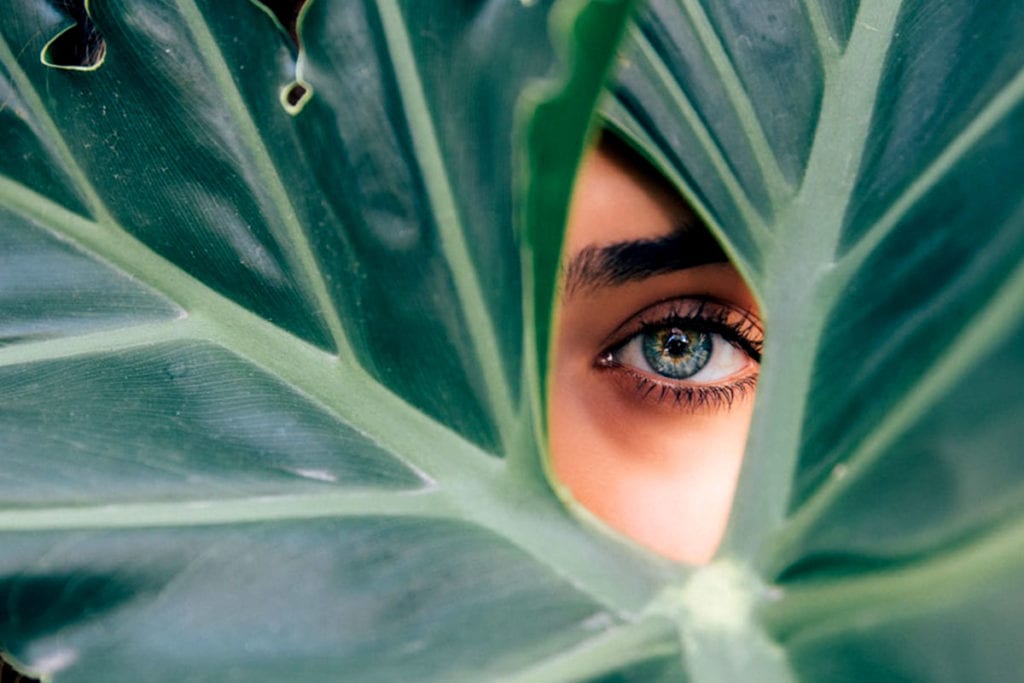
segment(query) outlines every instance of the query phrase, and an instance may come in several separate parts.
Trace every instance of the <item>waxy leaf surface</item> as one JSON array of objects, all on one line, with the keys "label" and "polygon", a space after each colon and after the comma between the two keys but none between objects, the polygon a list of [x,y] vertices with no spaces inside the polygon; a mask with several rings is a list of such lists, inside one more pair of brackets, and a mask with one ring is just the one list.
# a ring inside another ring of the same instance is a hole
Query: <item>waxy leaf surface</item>
[{"label": "waxy leaf surface", "polygon": [[1024,316],[1024,52],[1024,2],[658,0],[638,6],[599,109],[601,120],[649,158],[695,205],[756,291],[769,329],[755,417],[728,533],[717,558],[705,568],[685,568],[651,556],[567,512],[542,474],[544,380],[565,203],[596,99],[629,8],[617,1],[504,2],[312,1],[298,18],[299,50],[265,7],[249,0],[113,0],[87,6],[105,47],[91,67],[54,68],[55,38],[76,23],[61,2],[14,0],[0,21],[0,649],[23,669],[56,681],[498,680],[577,681],[1014,680],[1024,671],[1024,461],[1020,461]]}]

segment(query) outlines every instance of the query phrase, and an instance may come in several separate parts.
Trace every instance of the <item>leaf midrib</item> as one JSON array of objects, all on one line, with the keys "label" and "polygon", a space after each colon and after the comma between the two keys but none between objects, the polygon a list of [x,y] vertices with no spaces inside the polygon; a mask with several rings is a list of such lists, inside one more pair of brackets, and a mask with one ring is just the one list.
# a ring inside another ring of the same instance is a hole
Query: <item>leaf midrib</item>
[{"label": "leaf midrib", "polygon": [[802,428],[812,378],[811,360],[817,355],[825,321],[819,312],[832,309],[841,291],[823,286],[834,262],[848,206],[858,178],[890,46],[895,35],[903,1],[865,0],[858,9],[856,24],[845,51],[825,81],[820,114],[801,188],[776,219],[777,240],[766,256],[766,271],[774,275],[769,292],[762,292],[769,316],[766,327],[787,331],[769,333],[758,393],[772,396],[772,405],[756,404],[750,439],[721,552],[757,557],[764,540],[784,524],[800,451]]}]

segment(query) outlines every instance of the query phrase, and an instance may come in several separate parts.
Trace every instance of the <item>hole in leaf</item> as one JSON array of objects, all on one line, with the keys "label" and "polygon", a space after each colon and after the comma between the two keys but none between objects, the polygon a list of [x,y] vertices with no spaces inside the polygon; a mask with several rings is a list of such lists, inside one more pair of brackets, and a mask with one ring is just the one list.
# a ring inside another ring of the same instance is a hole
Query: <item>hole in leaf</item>
[{"label": "hole in leaf", "polygon": [[44,64],[56,68],[87,71],[98,68],[102,64],[106,50],[106,45],[101,35],[85,9],[84,0],[62,0],[58,7],[77,23],[58,34],[43,48],[41,58]]},{"label": "hole in leaf", "polygon": [[294,107],[298,105],[299,103],[305,96],[308,91],[306,87],[300,84],[296,83],[287,90],[285,97],[287,105]]},{"label": "hole in leaf", "polygon": [[289,114],[295,115],[300,112],[312,95],[312,88],[306,83],[296,81],[282,89],[280,98],[282,105]]}]

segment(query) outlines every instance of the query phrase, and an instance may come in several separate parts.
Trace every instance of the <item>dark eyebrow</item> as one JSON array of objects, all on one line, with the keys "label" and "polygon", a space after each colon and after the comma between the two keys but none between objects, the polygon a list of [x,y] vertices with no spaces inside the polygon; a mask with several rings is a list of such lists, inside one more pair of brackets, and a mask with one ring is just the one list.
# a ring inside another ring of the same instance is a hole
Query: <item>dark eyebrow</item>
[{"label": "dark eyebrow", "polygon": [[604,286],[611,286],[706,264],[728,262],[728,258],[714,238],[707,231],[682,228],[662,238],[619,242],[604,246],[588,246],[580,250],[569,262],[565,269],[564,296],[571,296],[581,291]]}]

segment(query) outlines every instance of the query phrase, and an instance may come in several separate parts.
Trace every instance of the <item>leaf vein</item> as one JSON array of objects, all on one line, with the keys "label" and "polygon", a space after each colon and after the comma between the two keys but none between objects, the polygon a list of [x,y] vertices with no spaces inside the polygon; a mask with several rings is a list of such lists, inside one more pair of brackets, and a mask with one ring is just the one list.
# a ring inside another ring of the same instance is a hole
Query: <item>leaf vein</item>
[{"label": "leaf vein", "polygon": [[932,162],[902,193],[889,208],[840,259],[837,265],[836,277],[845,282],[860,268],[871,253],[899,224],[909,211],[955,169],[956,164],[970,152],[975,144],[1008,116],[1024,99],[1024,69],[1022,69],[944,149]]},{"label": "leaf vein", "polygon": [[438,490],[432,488],[421,491],[393,492],[373,490],[346,491],[318,494],[286,495],[131,503],[115,503],[86,506],[0,509],[0,531],[19,531],[153,528],[177,526],[214,526],[247,523],[339,517],[392,516],[412,516],[428,518],[452,517],[458,515]]},{"label": "leaf vein", "polygon": [[846,470],[843,477],[830,479],[810,497],[791,519],[785,534],[787,539],[799,538],[828,508],[839,500],[843,493],[851,489],[894,442],[936,403],[948,394],[949,389],[981,359],[1008,335],[1024,314],[1024,264],[1020,264],[990,300],[971,320],[960,327],[961,332],[946,345],[940,357],[902,399],[887,412],[885,417],[852,454],[842,462]]},{"label": "leaf vein", "polygon": [[792,190],[781,169],[749,94],[746,90],[722,40],[704,10],[696,0],[683,0],[683,6],[692,23],[705,50],[721,80],[727,96],[742,125],[756,162],[761,171],[772,205],[779,206]]},{"label": "leaf vein", "polygon": [[283,226],[283,233],[277,236],[283,247],[290,251],[296,265],[317,304],[318,312],[325,320],[339,355],[346,365],[355,363],[355,355],[342,324],[337,308],[328,289],[325,278],[307,234],[300,222],[290,196],[256,125],[252,115],[231,74],[227,60],[193,0],[177,0],[179,8],[197,44],[211,75],[232,115],[242,139],[248,148],[252,163],[265,181],[264,185],[280,220],[280,226],[269,220],[269,227],[276,232]]},{"label": "leaf vein", "polygon": [[61,130],[54,121],[28,76],[21,67],[6,41],[0,36],[0,64],[6,67],[26,105],[33,116],[34,122],[42,131],[36,130],[39,139],[63,166],[66,173],[93,216],[99,223],[117,228],[118,224],[99,195],[88,176],[75,159]]},{"label": "leaf vein", "polygon": [[804,9],[811,27],[812,33],[827,80],[834,67],[835,63],[841,53],[840,49],[828,26],[820,4],[817,0],[803,0]]},{"label": "leaf vein", "polygon": [[[120,234],[72,212],[24,186],[0,176],[0,200],[7,207],[116,266],[175,301],[189,312],[190,330],[197,338],[219,345],[248,360],[324,406],[329,411],[368,433],[382,436],[402,454],[401,458],[435,478],[439,472],[477,472],[484,481],[497,466],[497,459],[483,453],[458,436],[387,390],[356,364],[339,373],[339,359],[266,320],[196,280],[127,233]],[[397,415],[410,424],[418,424],[437,446],[427,452],[403,432],[392,427]],[[324,382],[323,377],[333,377],[334,381]]]},{"label": "leaf vein", "polygon": [[508,384],[500,366],[490,361],[499,349],[493,320],[486,306],[477,271],[472,262],[444,157],[439,147],[432,116],[415,60],[402,11],[393,0],[380,1],[378,9],[387,49],[394,71],[411,137],[440,237],[442,249],[448,261],[458,298],[464,312],[469,337],[481,370],[490,405],[503,442],[507,448],[516,437],[509,431],[515,427],[517,414]]},{"label": "leaf vein", "polygon": [[655,72],[669,97],[679,108],[685,120],[697,137],[719,175],[725,187],[757,242],[763,245],[770,237],[762,217],[753,205],[721,148],[688,96],[684,91],[650,41],[642,32],[631,26],[630,30],[631,36],[640,47],[641,54]]}]

